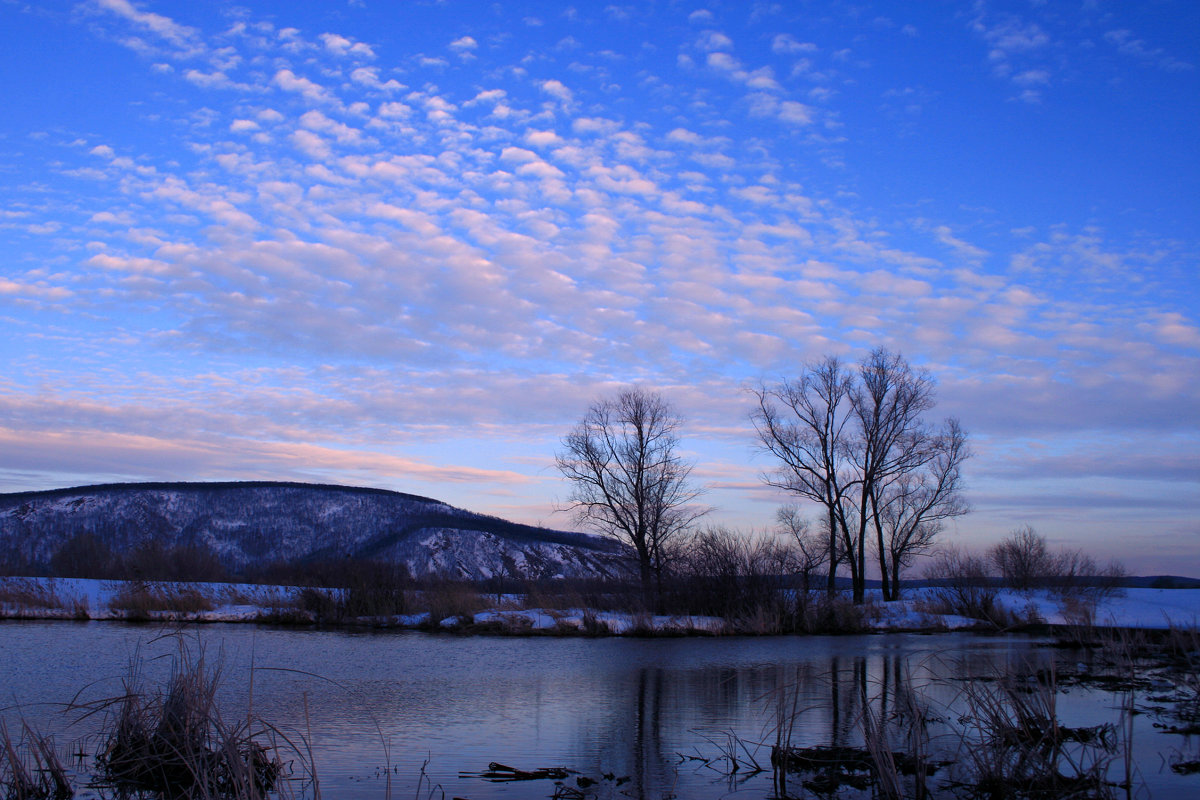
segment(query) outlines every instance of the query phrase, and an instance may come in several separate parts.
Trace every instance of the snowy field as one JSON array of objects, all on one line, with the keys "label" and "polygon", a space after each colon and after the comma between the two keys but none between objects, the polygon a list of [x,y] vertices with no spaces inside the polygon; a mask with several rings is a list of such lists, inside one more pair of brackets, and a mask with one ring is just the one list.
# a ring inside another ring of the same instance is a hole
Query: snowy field
[{"label": "snowy field", "polygon": [[[1100,600],[1092,607],[1066,603],[1052,592],[999,590],[998,603],[1021,620],[1058,625],[1088,623],[1104,627],[1155,629],[1200,627],[1200,589],[1127,588]],[[511,633],[556,631],[560,632],[605,630],[614,634],[653,631],[676,631],[710,635],[728,631],[725,621],[714,617],[651,616],[573,608],[562,609],[526,608],[518,595],[502,596],[493,608],[443,619],[439,625],[448,628],[474,627]],[[86,579],[0,578],[0,618],[119,620],[132,616],[120,600],[132,585],[123,582]],[[290,587],[216,583],[178,584],[140,584],[165,592],[204,597],[204,608],[181,611],[144,610],[139,618],[213,622],[279,621],[282,613],[298,609],[298,590]],[[910,589],[901,601],[886,603],[868,594],[867,623],[877,630],[954,630],[977,627],[982,623],[970,618],[934,613],[933,589]],[[363,620],[370,624],[404,628],[429,627],[429,613]]]}]

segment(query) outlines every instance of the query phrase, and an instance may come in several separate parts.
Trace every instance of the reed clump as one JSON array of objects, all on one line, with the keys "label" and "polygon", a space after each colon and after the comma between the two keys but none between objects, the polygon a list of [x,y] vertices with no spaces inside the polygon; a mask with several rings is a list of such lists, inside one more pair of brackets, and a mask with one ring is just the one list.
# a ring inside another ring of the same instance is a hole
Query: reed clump
[{"label": "reed clump", "polygon": [[151,794],[183,800],[259,800],[278,787],[285,768],[275,746],[259,741],[270,731],[250,717],[230,725],[219,716],[216,700],[220,672],[209,667],[202,655],[194,658],[182,651],[164,688],[153,692],[145,691],[133,677],[121,695],[77,707],[87,716],[98,713],[106,716],[101,748],[95,757],[96,783],[125,796]]},{"label": "reed clump", "polygon": [[65,800],[73,795],[70,781],[51,737],[38,735],[27,723],[22,723],[20,733],[15,742],[4,722],[0,722],[0,795],[7,800]]},{"label": "reed clump", "polygon": [[994,682],[968,681],[963,689],[967,710],[961,764],[967,771],[956,783],[968,796],[1001,800],[1008,798],[1055,798],[1063,800],[1112,797],[1112,788],[1107,778],[1110,763],[1116,758],[1116,726],[1104,725],[1091,728],[1073,728],[1062,725],[1057,714],[1058,681],[1054,666],[1022,676],[1004,675]]}]

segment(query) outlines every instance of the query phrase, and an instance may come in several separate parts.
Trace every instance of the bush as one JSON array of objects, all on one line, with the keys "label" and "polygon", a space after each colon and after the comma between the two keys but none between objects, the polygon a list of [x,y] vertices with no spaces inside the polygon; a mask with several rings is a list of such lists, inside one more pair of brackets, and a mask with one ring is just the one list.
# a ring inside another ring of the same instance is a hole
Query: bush
[{"label": "bush", "polygon": [[725,620],[730,630],[758,634],[796,632],[805,627],[803,615],[807,593],[794,589],[792,575],[798,567],[793,545],[779,540],[748,536],[727,528],[716,527],[697,532],[689,543],[676,575],[670,580],[664,598],[665,610],[677,614],[717,616]]},{"label": "bush", "polygon": [[144,797],[155,796],[220,800],[261,800],[275,788],[287,768],[274,746],[261,743],[258,738],[264,727],[251,717],[232,725],[221,720],[215,702],[220,671],[207,668],[202,654],[194,659],[184,650],[165,688],[150,694],[131,684],[121,696],[79,708],[88,714],[103,713],[106,718],[103,747],[96,759],[102,784],[113,788],[119,797]]},{"label": "bush", "polygon": [[989,558],[1007,586],[1019,590],[1027,590],[1043,586],[1053,574],[1056,568],[1055,559],[1049,551],[1045,537],[1039,534],[1028,524],[1014,531],[989,551]]},{"label": "bush", "polygon": [[854,604],[851,599],[843,595],[829,595],[822,593],[814,596],[803,608],[800,627],[795,631],[812,634],[857,633],[865,631],[869,628],[868,611],[865,606]]},{"label": "bush", "polygon": [[1001,628],[1008,627],[1015,621],[998,601],[998,589],[987,574],[987,564],[983,558],[966,553],[955,548],[946,548],[936,555],[925,576],[929,580],[937,583],[933,593],[936,613],[956,615],[987,622]]},{"label": "bush", "polygon": [[402,564],[364,561],[355,563],[353,569],[347,570],[342,584],[343,592],[341,596],[344,615],[351,618],[392,616],[406,613],[408,607],[407,592],[410,583],[407,568]]},{"label": "bush", "polygon": [[475,613],[481,610],[484,606],[483,600],[474,586],[462,581],[440,580],[429,585],[419,593],[420,602],[429,613],[428,625],[437,626],[444,620],[455,618],[463,618],[472,619]]},{"label": "bush", "polygon": [[989,551],[990,560],[1004,579],[1005,585],[1018,590],[1041,588],[1051,589],[1074,605],[1093,603],[1119,591],[1126,574],[1122,565],[1114,560],[1102,568],[1090,555],[1078,550],[1062,549],[1056,552],[1051,551],[1045,537],[1027,525],[1016,530]]}]

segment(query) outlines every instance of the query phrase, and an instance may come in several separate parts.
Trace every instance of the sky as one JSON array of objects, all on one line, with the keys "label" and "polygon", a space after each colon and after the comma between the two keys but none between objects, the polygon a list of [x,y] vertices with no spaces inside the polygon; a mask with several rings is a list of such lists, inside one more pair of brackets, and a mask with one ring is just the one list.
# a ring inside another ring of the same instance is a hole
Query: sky
[{"label": "sky", "polygon": [[853,362],[878,345],[897,351],[938,380],[935,418],[957,416],[971,438],[965,493],[973,508],[943,539],[976,550],[1029,523],[1056,545],[1121,559],[1132,572],[1200,575],[1200,5],[1193,2],[576,2],[177,2],[0,0],[0,492],[137,480],[299,480],[409,491],[518,521],[574,528],[553,454],[590,403],[635,383],[663,394],[685,418],[681,446],[716,523],[765,532],[784,498],[760,482],[772,464],[755,446],[750,387],[796,376],[805,364],[832,354]]}]

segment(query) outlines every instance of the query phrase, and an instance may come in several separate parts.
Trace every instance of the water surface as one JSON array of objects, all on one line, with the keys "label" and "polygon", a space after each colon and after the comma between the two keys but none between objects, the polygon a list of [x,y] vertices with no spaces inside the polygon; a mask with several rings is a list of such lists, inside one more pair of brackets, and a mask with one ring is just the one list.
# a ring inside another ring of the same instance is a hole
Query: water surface
[{"label": "water surface", "polygon": [[[275,629],[243,625],[206,625],[173,637],[156,628],[115,623],[7,622],[0,625],[5,718],[19,714],[62,742],[95,732],[96,718],[80,722],[62,704],[118,695],[137,663],[137,679],[152,687],[167,676],[182,644],[223,671],[221,706],[227,720],[254,713],[294,739],[311,741],[324,798],[385,798],[389,773],[395,797],[412,797],[423,772],[449,796],[473,799],[551,796],[553,783],[491,783],[459,774],[484,770],[493,761],[524,769],[563,766],[591,778],[627,778],[592,787],[597,797],[766,798],[772,794],[771,774],[731,776],[699,759],[719,758],[732,733],[747,744],[740,757],[769,766],[769,747],[775,740],[781,702],[797,720],[791,735],[794,744],[858,744],[863,704],[886,716],[898,704],[902,687],[915,686],[936,705],[953,706],[964,679],[1044,665],[1055,653],[1026,638],[963,634],[687,639],[461,637],[410,632],[358,632]],[[1135,740],[1143,790],[1153,797],[1192,797],[1200,779],[1179,779],[1167,770],[1158,753],[1187,744],[1159,733],[1146,721]],[[1076,689],[1061,698],[1059,712],[1081,726],[1111,717],[1112,695]]]}]

